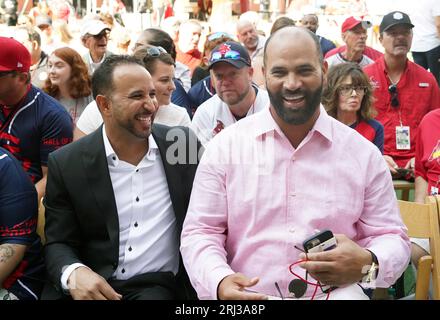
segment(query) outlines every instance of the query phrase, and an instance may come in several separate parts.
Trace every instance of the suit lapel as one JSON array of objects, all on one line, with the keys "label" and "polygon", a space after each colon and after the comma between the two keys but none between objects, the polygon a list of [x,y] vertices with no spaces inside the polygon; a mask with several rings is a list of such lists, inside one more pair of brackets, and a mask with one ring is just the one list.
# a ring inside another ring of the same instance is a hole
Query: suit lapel
[{"label": "suit lapel", "polygon": [[183,185],[182,187],[181,173],[179,170],[180,165],[170,165],[166,159],[166,153],[168,148],[174,141],[166,141],[165,136],[165,132],[157,127],[158,126],[153,126],[152,134],[158,146],[162,161],[168,185],[169,192],[174,211],[176,218],[179,235],[183,224],[184,216],[183,200],[182,195]]},{"label": "suit lapel", "polygon": [[98,130],[91,134],[82,152],[82,159],[87,176],[91,189],[94,194],[98,208],[104,219],[112,246],[112,247],[117,248],[116,253],[119,249],[119,223],[117,210],[114,193],[111,181],[106,158],[101,126]]}]

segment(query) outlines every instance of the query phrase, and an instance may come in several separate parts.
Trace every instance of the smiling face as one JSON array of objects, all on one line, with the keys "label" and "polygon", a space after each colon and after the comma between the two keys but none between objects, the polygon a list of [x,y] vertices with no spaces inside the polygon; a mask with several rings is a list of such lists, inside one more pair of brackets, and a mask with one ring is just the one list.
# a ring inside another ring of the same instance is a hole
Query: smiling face
[{"label": "smiling face", "polygon": [[[320,104],[324,72],[324,67],[320,62],[316,45],[310,35],[302,33],[296,32],[298,36],[294,42],[287,39],[281,42],[279,38],[273,40],[277,44],[271,43],[266,48],[266,58],[264,71],[266,82],[266,86],[272,106],[279,118],[286,123],[296,125],[305,124],[317,112]],[[286,30],[280,30],[279,35]]]},{"label": "smiling face", "polygon": [[396,25],[388,29],[381,34],[379,39],[381,43],[385,50],[385,53],[394,56],[398,56],[405,57],[409,51],[411,47],[413,34],[410,26],[401,24],[403,25]]},{"label": "smiling face", "polygon": [[151,128],[158,105],[156,98],[156,93],[152,78],[148,72],[142,66],[131,64],[129,65],[121,65],[115,68],[113,75],[113,89],[108,100],[109,111],[105,124],[110,126],[112,131],[128,137],[131,139],[147,139],[151,132]]},{"label": "smiling face", "polygon": [[173,92],[176,88],[173,81],[174,73],[174,66],[163,62],[158,59],[154,68],[154,73],[152,76],[154,84],[156,91],[156,95],[159,106],[165,105],[169,105],[171,102],[171,96]]},{"label": "smiling face", "polygon": [[48,64],[49,78],[52,84],[59,87],[62,86],[67,86],[69,80],[71,76],[71,66],[66,62],[52,53],[48,60]]},{"label": "smiling face", "polygon": [[107,47],[108,39],[108,32],[107,30],[103,30],[100,34],[96,35],[87,35],[84,39],[84,44],[89,50],[91,55],[94,59],[96,58],[101,59],[104,55],[106,51]]}]

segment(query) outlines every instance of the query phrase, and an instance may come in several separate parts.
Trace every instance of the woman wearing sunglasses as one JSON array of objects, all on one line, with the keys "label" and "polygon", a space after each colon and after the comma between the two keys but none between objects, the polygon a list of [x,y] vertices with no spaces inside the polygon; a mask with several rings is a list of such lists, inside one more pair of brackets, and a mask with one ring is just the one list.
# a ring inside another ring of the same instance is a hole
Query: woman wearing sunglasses
[{"label": "woman wearing sunglasses", "polygon": [[327,83],[323,91],[322,102],[326,109],[328,114],[345,124],[351,127],[377,146],[383,154],[384,134],[383,125],[373,119],[375,112],[372,107],[373,99],[373,91],[369,79],[358,65],[353,63],[344,63],[335,66],[330,69],[327,75]]},{"label": "woman wearing sunglasses", "polygon": [[91,80],[89,76],[87,67],[79,54],[74,50],[67,47],[63,47],[53,51],[48,60],[48,77],[43,88],[44,91],[59,101],[65,108],[71,116],[75,125],[79,117],[85,108],[93,99],[91,95]]}]

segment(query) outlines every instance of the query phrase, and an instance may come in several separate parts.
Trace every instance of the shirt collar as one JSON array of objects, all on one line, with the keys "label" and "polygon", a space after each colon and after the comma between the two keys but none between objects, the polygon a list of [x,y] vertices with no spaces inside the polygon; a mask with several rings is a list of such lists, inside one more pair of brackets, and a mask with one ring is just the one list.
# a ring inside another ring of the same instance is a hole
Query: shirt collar
[{"label": "shirt collar", "polygon": [[[106,157],[109,166],[117,167],[119,164],[119,159],[112,146],[106,134],[105,129],[105,125],[103,125],[102,128],[103,139]],[[157,142],[156,143],[152,134],[149,134],[148,140],[149,150],[141,161],[138,166],[140,166],[145,161],[155,161],[158,150]]]},{"label": "shirt collar", "polygon": [[[278,132],[282,137],[284,134],[278,125],[275,121],[270,111],[270,108],[267,108],[259,113],[261,121],[259,127],[255,131],[255,136],[257,137],[269,132],[274,131]],[[324,137],[331,142],[333,140],[332,127],[332,122],[331,118],[327,113],[322,105],[320,105],[320,114],[313,127],[311,131],[315,131],[319,133]]]}]

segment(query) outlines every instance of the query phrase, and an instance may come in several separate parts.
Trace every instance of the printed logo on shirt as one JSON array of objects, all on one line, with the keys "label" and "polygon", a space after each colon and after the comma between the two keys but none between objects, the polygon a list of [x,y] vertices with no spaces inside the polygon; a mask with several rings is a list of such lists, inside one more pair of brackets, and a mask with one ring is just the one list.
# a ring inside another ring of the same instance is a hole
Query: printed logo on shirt
[{"label": "printed logo on shirt", "polygon": [[434,148],[428,160],[428,161],[432,161],[437,160],[440,164],[440,140],[438,140],[437,144]]},{"label": "printed logo on shirt", "polygon": [[214,136],[224,129],[225,127],[222,121],[218,120],[217,119],[217,124],[215,128],[213,130],[213,136]]},{"label": "printed logo on shirt", "polygon": [[380,87],[379,81],[375,80],[373,76],[370,77],[370,82],[372,86],[373,89],[376,89]]}]

